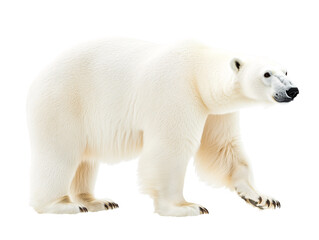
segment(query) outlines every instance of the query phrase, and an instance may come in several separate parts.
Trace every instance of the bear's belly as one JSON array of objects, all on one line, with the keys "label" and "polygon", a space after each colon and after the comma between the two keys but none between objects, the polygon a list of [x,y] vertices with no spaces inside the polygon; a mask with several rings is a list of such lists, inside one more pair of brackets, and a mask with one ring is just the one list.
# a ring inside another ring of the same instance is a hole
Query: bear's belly
[{"label": "bear's belly", "polygon": [[137,157],[140,153],[142,149],[143,145],[143,131],[133,130],[115,129],[110,132],[99,137],[91,138],[87,145],[86,153],[92,157],[97,158],[101,161],[109,163],[116,163],[120,161],[133,159]]}]

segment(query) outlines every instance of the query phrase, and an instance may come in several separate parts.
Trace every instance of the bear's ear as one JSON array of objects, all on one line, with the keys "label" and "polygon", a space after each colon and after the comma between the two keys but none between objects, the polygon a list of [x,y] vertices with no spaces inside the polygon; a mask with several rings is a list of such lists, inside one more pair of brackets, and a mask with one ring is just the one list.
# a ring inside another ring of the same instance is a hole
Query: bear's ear
[{"label": "bear's ear", "polygon": [[237,72],[241,69],[242,65],[242,61],[237,58],[233,58],[235,59],[232,59],[230,64],[232,69],[236,72]]}]

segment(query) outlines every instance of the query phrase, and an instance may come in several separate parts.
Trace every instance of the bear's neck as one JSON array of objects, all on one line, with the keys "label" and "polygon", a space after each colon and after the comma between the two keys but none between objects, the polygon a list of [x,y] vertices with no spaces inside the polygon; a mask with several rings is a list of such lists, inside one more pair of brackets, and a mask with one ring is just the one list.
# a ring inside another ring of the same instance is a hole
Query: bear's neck
[{"label": "bear's neck", "polygon": [[213,56],[209,55],[204,58],[198,65],[199,66],[196,70],[196,82],[199,96],[210,114],[224,114],[238,111],[243,108],[254,105],[256,102],[248,98],[243,94],[239,83],[235,81],[234,76],[235,76],[230,66],[231,58],[226,57],[222,56]]},{"label": "bear's neck", "polygon": [[212,86],[212,89],[210,99],[208,100],[210,105],[209,110],[210,114],[225,114],[235,112],[247,107],[255,105],[255,101],[244,96],[238,83],[239,82],[233,82],[228,85],[227,84],[223,87],[217,86]]}]

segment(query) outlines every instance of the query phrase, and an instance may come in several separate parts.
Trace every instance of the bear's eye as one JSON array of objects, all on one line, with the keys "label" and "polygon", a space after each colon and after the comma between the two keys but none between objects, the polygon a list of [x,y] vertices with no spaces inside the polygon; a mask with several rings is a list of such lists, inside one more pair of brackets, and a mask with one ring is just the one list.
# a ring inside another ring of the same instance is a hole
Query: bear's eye
[{"label": "bear's eye", "polygon": [[264,75],[265,78],[268,78],[272,75],[268,72],[266,72]]},{"label": "bear's eye", "polygon": [[287,70],[285,73],[286,77],[287,75]]}]

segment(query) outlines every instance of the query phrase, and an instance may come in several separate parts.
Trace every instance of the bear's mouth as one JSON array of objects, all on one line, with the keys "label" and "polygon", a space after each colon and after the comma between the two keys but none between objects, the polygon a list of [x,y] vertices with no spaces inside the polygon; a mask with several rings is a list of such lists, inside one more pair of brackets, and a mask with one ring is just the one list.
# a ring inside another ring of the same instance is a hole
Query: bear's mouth
[{"label": "bear's mouth", "polygon": [[294,99],[293,98],[285,97],[280,97],[275,95],[274,97],[273,95],[273,98],[276,102],[281,103],[290,102]]}]

